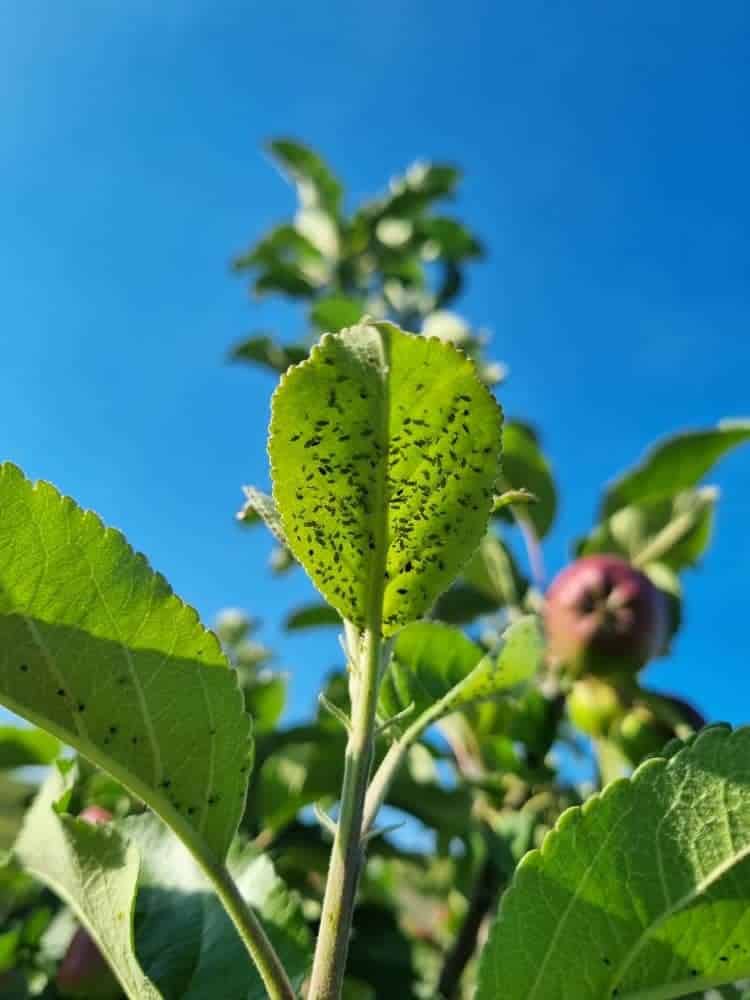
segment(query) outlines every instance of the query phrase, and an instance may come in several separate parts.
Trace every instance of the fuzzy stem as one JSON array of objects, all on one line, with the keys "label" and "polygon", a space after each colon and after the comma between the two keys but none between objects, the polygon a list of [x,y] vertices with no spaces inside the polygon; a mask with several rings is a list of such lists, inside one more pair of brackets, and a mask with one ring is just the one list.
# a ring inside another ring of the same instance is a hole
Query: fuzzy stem
[{"label": "fuzzy stem", "polygon": [[341,992],[348,949],[356,892],[364,856],[362,819],[373,754],[377,697],[381,672],[381,642],[378,631],[365,630],[357,663],[353,664],[351,730],[347,747],[339,819],[330,860],[321,920],[308,996],[308,1000],[338,1000]]}]

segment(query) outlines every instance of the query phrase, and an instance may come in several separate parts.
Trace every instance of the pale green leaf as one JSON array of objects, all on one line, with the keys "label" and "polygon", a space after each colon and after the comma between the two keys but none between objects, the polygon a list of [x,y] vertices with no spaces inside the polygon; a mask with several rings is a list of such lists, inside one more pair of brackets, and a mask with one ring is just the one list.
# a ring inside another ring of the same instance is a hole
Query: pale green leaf
[{"label": "pale green leaf", "polygon": [[359,326],[323,338],[306,362],[287,371],[274,395],[269,446],[275,499],[290,548],[328,602],[359,628],[380,626],[387,636],[424,614],[459,571],[478,544],[486,527],[501,449],[501,413],[495,400],[479,381],[473,364],[453,347],[435,340],[412,336],[385,322]]},{"label": "pale green leaf", "polygon": [[247,500],[237,515],[238,520],[245,521],[251,521],[258,518],[262,520],[274,536],[283,546],[287,547],[286,535],[275,503],[272,497],[251,486],[244,486],[243,490]]},{"label": "pale green leaf", "polygon": [[176,598],[164,579],[114,531],[46,483],[32,485],[13,465],[0,466],[0,703],[74,747],[150,805],[194,848],[221,860],[229,846],[244,807],[251,742],[249,718],[244,714],[239,687],[215,636],[201,626],[195,611]]},{"label": "pale green leaf", "polygon": [[451,711],[476,702],[487,700],[504,691],[508,691],[530,679],[538,670],[543,656],[544,646],[540,628],[535,617],[527,616],[511,624],[503,635],[503,645],[498,653],[485,655],[474,669],[446,698],[446,710]]},{"label": "pale green leaf", "polygon": [[23,766],[42,765],[49,764],[59,755],[61,748],[60,742],[53,736],[41,729],[11,726],[0,726],[0,769],[9,769]]},{"label": "pale green leaf", "polygon": [[539,498],[525,488],[507,490],[495,497],[493,501],[492,513],[496,513],[502,509],[509,506],[534,504],[539,502]]},{"label": "pale green leaf", "polygon": [[135,955],[133,935],[133,914],[140,862],[139,852],[111,827],[91,824],[66,814],[65,809],[75,778],[75,767],[69,764],[62,771],[59,766],[52,769],[27,816],[14,848],[14,854],[27,871],[50,888],[73,909],[92,937],[128,996],[134,1000],[159,1000],[161,993],[144,972]]},{"label": "pale green leaf", "polygon": [[307,356],[308,350],[306,346],[297,344],[289,345],[284,345],[268,335],[256,335],[240,342],[232,347],[229,356],[230,360],[254,363],[270,369],[278,373],[285,371],[289,366],[300,362]]},{"label": "pale green leaf", "polygon": [[608,516],[624,506],[667,499],[695,486],[728,451],[750,439],[750,420],[729,420],[721,422],[715,429],[686,432],[665,439],[653,447],[638,465],[624,473],[609,486],[603,501],[602,510],[603,516]]},{"label": "pale green leaf", "polygon": [[478,1000],[517,997],[527,1000],[667,1000],[748,977],[750,968],[750,728],[731,733],[724,727],[711,727],[682,747],[676,742],[668,759],[652,758],[639,767],[632,779],[618,780],[583,806],[567,810],[539,850],[526,855],[501,903],[500,912],[482,956]]}]

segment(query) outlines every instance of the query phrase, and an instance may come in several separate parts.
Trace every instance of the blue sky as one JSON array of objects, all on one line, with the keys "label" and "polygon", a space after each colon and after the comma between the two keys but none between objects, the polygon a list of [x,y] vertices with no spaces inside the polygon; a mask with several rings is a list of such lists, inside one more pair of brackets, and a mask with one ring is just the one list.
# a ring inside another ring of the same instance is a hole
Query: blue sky
[{"label": "blue sky", "polygon": [[[292,209],[293,196],[261,153],[263,139],[282,132],[313,143],[337,166],[354,199],[375,192],[416,157],[456,160],[467,171],[458,210],[491,249],[471,280],[460,308],[471,321],[494,331],[493,353],[512,369],[500,396],[508,413],[537,422],[560,480],[563,507],[546,555],[552,570],[564,564],[569,540],[590,526],[601,485],[665,432],[750,413],[750,283],[750,139],[750,7],[742,0],[711,5],[683,0],[623,4],[408,0],[255,3],[237,0],[73,0],[0,3],[0,177],[2,342],[0,455],[53,482],[123,530],[208,621],[222,605],[240,605],[266,621],[263,632],[293,675],[293,715],[310,709],[321,673],[336,660],[335,636],[285,638],[276,625],[288,606],[311,595],[301,574],[278,581],[265,572],[269,545],[261,533],[243,533],[233,522],[242,483],[268,484],[264,447],[271,377],[223,362],[227,345],[244,333],[269,326],[294,336],[300,320],[295,310],[253,303],[226,267],[231,255]],[[651,668],[652,682],[695,697],[713,718],[750,721],[747,575],[750,571],[750,453],[729,456],[713,479],[723,490],[716,541],[705,566],[687,578],[687,621],[672,658]]]}]

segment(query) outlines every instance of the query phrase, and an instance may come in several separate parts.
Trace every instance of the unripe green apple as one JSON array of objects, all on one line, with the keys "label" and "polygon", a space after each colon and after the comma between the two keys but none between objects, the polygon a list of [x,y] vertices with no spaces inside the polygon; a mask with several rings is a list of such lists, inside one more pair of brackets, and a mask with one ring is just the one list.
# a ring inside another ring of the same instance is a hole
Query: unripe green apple
[{"label": "unripe green apple", "polygon": [[595,737],[603,737],[607,734],[623,710],[619,694],[613,686],[595,677],[587,677],[576,682],[567,697],[567,712],[571,722],[583,732]]},{"label": "unripe green apple", "polygon": [[642,705],[636,705],[626,713],[617,727],[616,741],[632,764],[636,765],[649,755],[659,753],[674,735],[672,728],[657,717],[651,709]]},{"label": "unripe green apple", "polygon": [[593,555],[579,559],[564,569],[550,585],[545,604],[545,622],[550,652],[554,661],[575,676],[586,674],[634,674],[664,648],[667,626],[667,608],[663,595],[644,574],[620,557],[611,555]]}]

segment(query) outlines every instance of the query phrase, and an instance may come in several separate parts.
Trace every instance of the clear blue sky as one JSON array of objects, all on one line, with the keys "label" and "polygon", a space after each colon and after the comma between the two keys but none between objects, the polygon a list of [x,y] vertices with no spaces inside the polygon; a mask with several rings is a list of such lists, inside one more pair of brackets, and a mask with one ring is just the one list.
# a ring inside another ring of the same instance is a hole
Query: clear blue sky
[{"label": "clear blue sky", "polygon": [[[271,377],[223,362],[226,346],[245,332],[273,325],[288,336],[298,332],[296,312],[252,303],[227,268],[228,258],[292,208],[292,195],[260,152],[265,137],[286,133],[317,145],[341,171],[354,198],[375,192],[414,157],[447,158],[465,166],[466,178],[458,208],[491,248],[460,305],[467,318],[494,331],[494,352],[513,372],[500,396],[508,412],[537,422],[562,484],[562,511],[546,556],[553,570],[563,565],[569,539],[590,526],[600,486],[663,432],[750,413],[750,8],[745,0],[603,3],[406,0],[251,3],[246,0],[26,0],[0,4],[0,183],[2,342],[0,455],[55,483],[120,528],[209,620],[221,606],[240,605],[266,620],[264,632],[293,674],[293,715],[309,709],[321,672],[337,659],[334,635],[283,639],[276,624],[289,605],[311,595],[301,574],[274,582],[264,568],[270,545],[261,533],[245,534],[232,523],[244,481],[267,485],[265,438]],[[654,683],[690,694],[714,717],[750,721],[748,574],[750,570],[750,449],[727,458],[714,479],[723,489],[717,538],[706,565],[687,579],[687,621],[673,657],[650,671]]]}]

